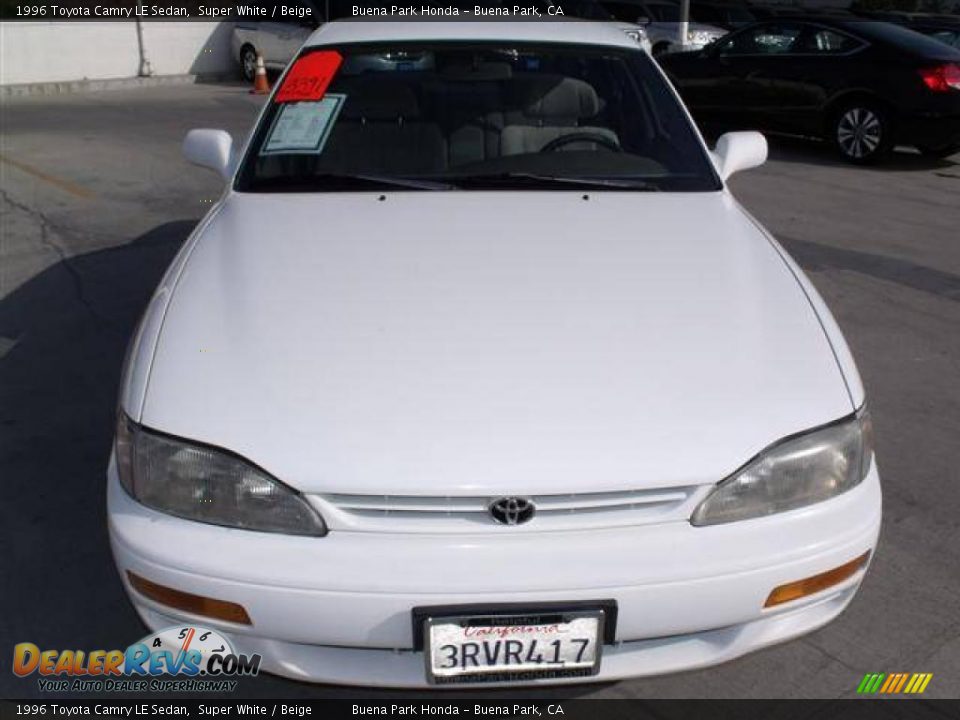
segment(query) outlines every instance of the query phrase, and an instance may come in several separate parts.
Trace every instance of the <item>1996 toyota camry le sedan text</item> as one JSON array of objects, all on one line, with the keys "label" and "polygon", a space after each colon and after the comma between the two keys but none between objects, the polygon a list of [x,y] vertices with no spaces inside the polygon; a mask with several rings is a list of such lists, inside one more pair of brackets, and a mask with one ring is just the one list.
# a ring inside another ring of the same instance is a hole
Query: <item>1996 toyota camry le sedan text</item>
[{"label": "1996 toyota camry le sedan text", "polygon": [[235,153],[226,132],[195,129],[184,142],[187,159],[220,171],[230,187],[182,248],[153,297],[132,341],[122,383],[115,448],[109,468],[108,514],[113,553],[132,602],[151,629],[188,621],[215,628],[244,653],[260,653],[264,670],[302,680],[393,686],[605,680],[703,667],[811,631],[834,619],[854,597],[877,541],[882,503],[863,388],[849,350],[823,301],[784,250],[737,203],[724,184],[729,174],[764,162],[767,143],[754,132],[728,134],[709,152],[671,87],[647,53],[615,26],[579,22],[455,23],[331,23],[316,32],[280,80],[245,148]]}]

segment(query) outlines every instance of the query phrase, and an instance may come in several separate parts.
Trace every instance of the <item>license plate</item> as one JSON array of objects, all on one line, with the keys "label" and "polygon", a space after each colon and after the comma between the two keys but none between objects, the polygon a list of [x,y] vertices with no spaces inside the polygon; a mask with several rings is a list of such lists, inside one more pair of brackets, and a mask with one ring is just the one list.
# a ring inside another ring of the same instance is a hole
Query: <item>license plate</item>
[{"label": "license plate", "polygon": [[557,613],[552,612],[533,615],[483,615],[428,617],[424,623],[424,645],[428,680],[438,684],[462,682],[490,682],[542,677],[592,676],[599,671],[604,630],[604,610],[585,610]]}]

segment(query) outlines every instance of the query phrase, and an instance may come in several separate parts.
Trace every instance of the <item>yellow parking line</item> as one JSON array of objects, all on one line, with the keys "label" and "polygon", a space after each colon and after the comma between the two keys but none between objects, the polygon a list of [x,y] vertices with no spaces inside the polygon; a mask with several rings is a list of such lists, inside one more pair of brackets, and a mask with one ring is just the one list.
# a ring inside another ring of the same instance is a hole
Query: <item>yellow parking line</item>
[{"label": "yellow parking line", "polygon": [[85,188],[70,181],[53,176],[29,165],[12,159],[0,154],[0,161],[10,165],[47,183],[73,196],[84,199],[91,199],[96,195]]}]

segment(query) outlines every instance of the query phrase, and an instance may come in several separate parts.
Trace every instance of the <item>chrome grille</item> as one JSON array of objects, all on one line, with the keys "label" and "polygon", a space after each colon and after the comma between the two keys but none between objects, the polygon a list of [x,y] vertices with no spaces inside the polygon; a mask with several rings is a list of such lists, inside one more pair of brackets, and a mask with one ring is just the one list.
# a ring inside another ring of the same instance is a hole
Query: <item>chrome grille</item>
[{"label": "chrome grille", "polygon": [[[332,529],[377,532],[420,532],[424,533],[477,532],[487,529],[505,531],[505,527],[494,522],[488,508],[499,496],[449,496],[322,494],[309,497]],[[701,494],[699,486],[654,489],[524,496],[536,505],[536,514],[530,522],[509,528],[509,532],[521,532],[603,528],[648,524],[686,519]]]}]

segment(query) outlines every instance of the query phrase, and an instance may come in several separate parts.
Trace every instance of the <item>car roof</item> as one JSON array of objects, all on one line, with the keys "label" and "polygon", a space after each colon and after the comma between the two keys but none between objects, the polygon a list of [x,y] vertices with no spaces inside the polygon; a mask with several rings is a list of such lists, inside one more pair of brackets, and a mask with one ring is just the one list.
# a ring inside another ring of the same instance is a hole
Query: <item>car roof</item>
[{"label": "car roof", "polygon": [[575,18],[534,21],[477,21],[470,19],[446,21],[387,21],[371,18],[334,21],[323,25],[311,35],[305,43],[306,47],[355,43],[436,41],[510,41],[558,44],[596,44],[639,49],[639,45],[619,28],[617,23],[584,20]]}]

